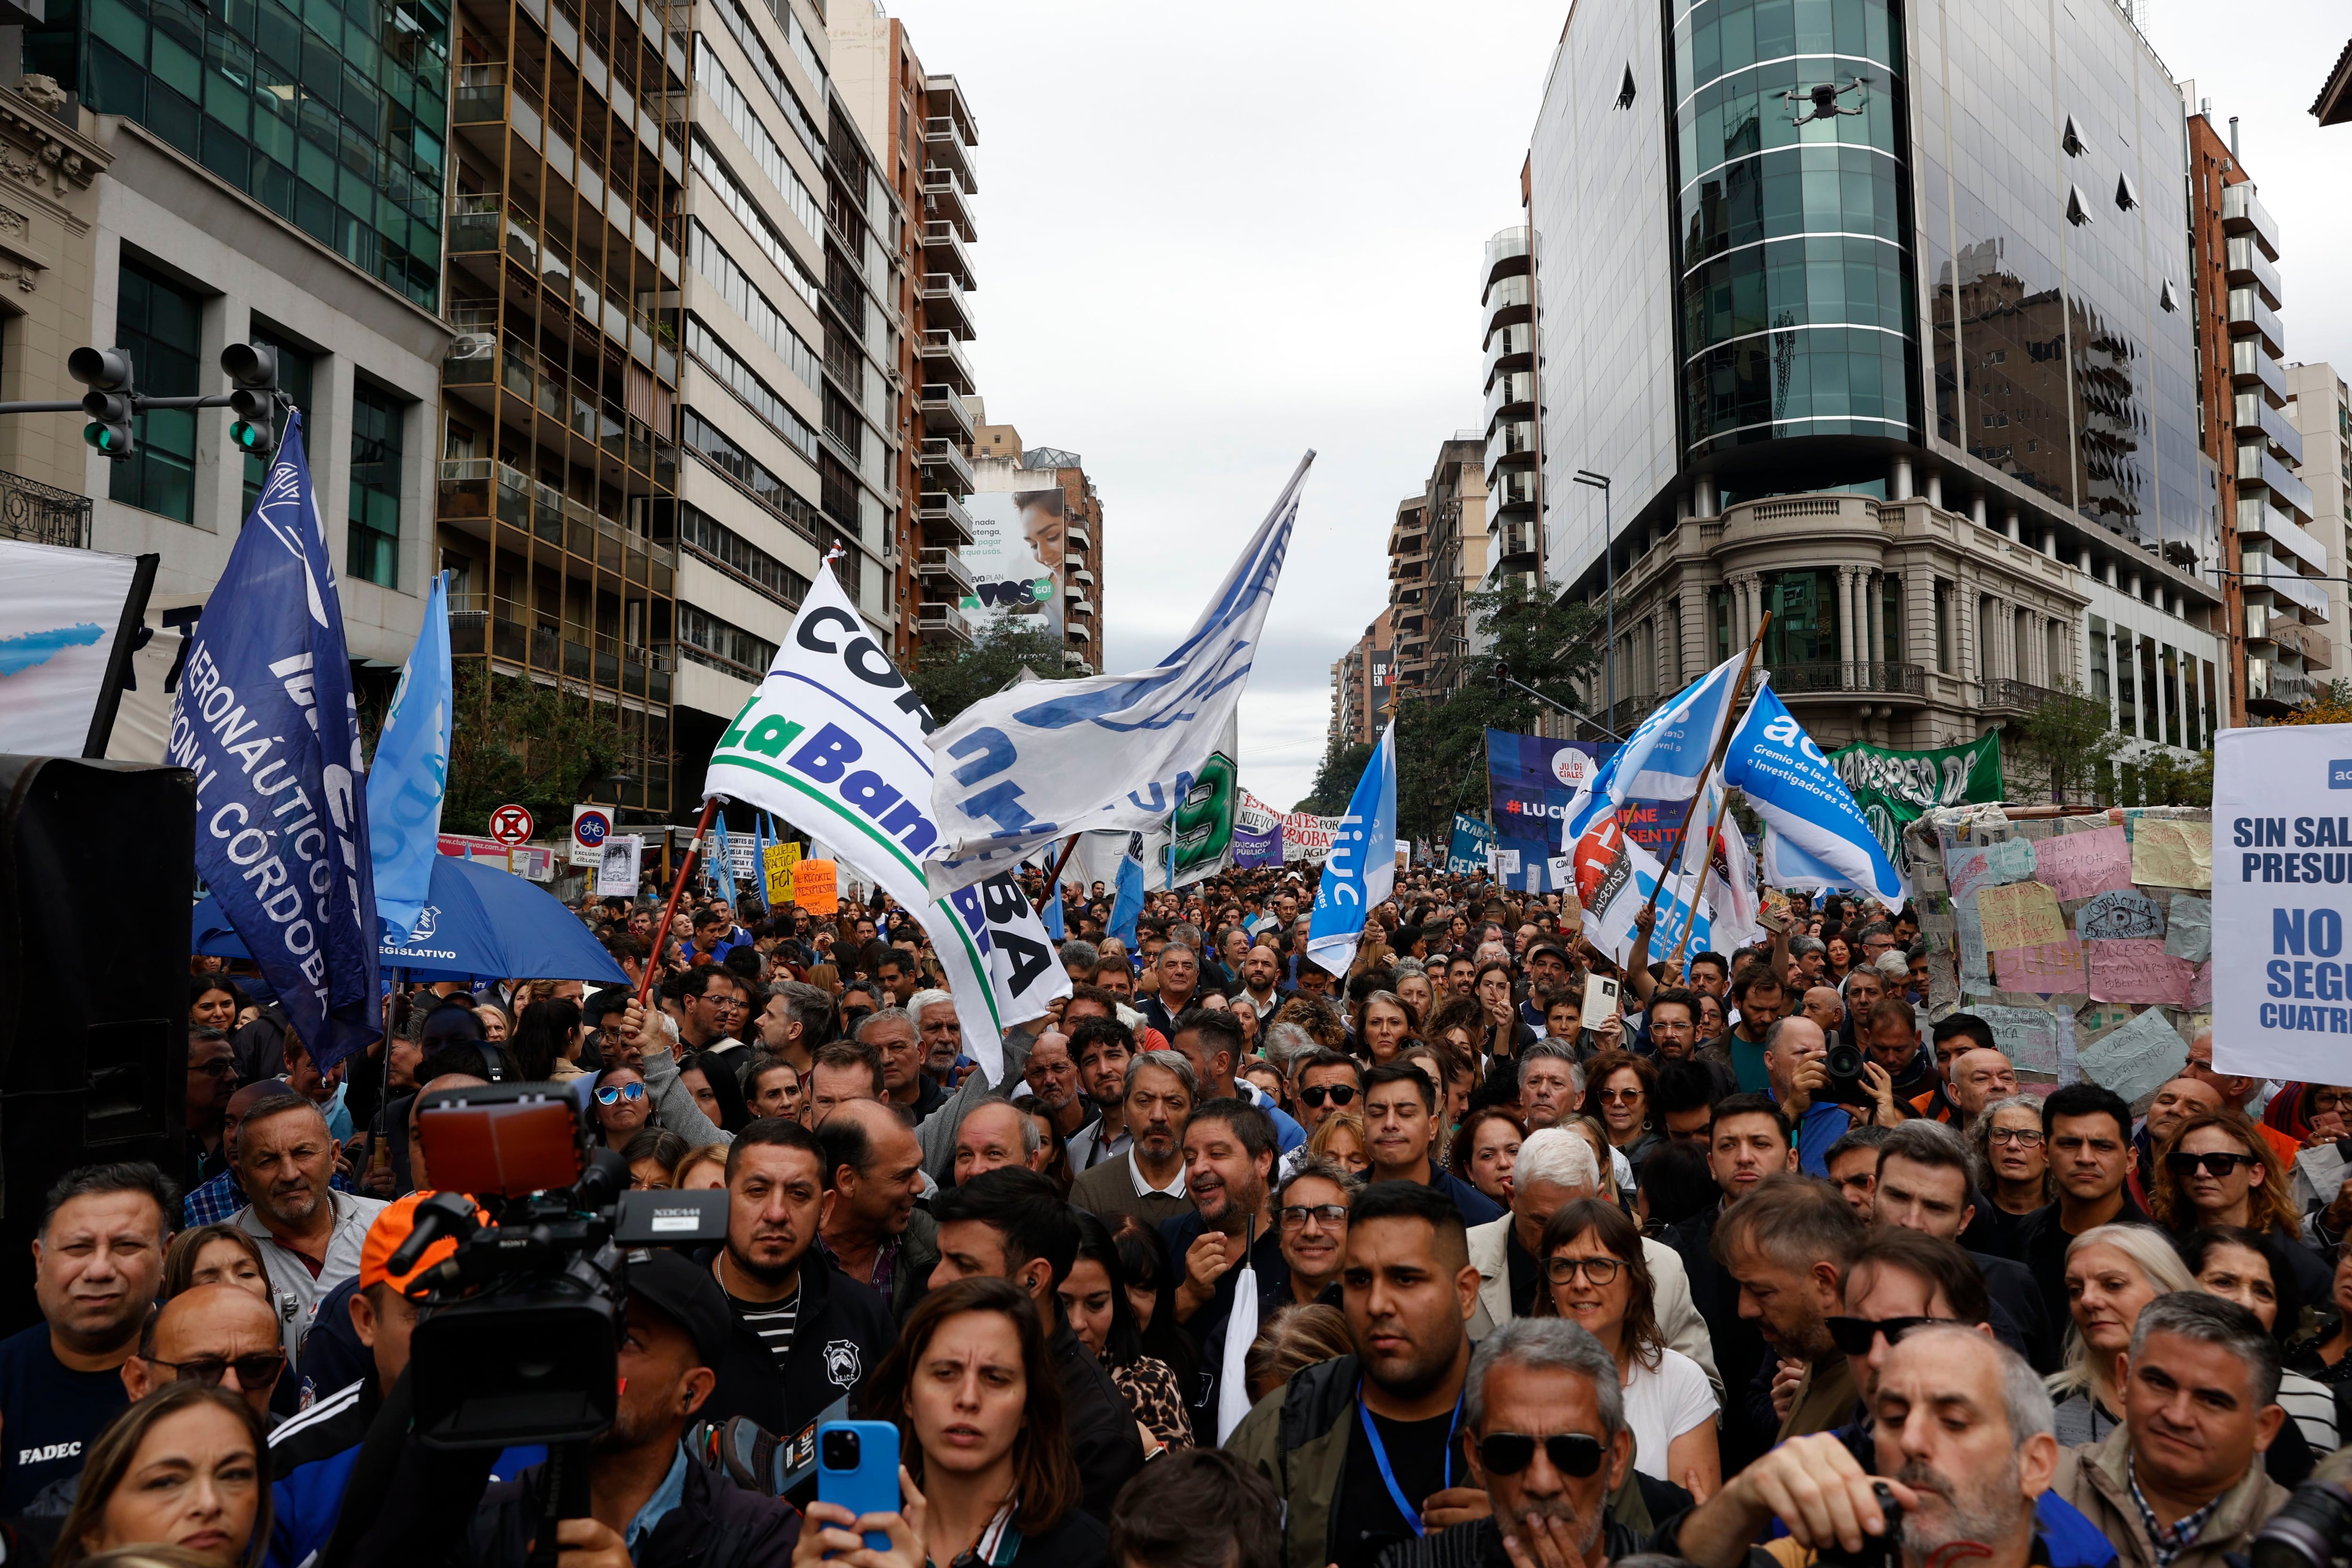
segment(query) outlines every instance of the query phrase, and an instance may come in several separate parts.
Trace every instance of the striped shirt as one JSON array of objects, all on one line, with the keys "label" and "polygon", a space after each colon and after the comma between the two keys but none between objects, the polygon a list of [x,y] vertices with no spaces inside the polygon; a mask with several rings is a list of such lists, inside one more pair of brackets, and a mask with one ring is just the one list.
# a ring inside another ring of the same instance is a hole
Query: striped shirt
[{"label": "striped shirt", "polygon": [[772,1352],[780,1373],[785,1372],[796,1330],[798,1309],[798,1289],[791,1296],[778,1302],[750,1302],[728,1293],[728,1304],[738,1322],[756,1334]]}]

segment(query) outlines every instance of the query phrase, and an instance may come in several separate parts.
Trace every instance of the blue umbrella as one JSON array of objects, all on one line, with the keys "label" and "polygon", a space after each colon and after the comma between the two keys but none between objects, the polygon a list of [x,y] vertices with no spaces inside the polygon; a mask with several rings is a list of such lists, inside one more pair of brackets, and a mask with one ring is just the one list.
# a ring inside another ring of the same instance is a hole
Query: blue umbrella
[{"label": "blue umbrella", "polygon": [[435,856],[429,895],[421,921],[405,943],[383,942],[380,956],[386,968],[397,966],[417,979],[541,978],[627,984],[627,976],[572,911],[550,894],[520,876],[492,866],[447,856]]}]

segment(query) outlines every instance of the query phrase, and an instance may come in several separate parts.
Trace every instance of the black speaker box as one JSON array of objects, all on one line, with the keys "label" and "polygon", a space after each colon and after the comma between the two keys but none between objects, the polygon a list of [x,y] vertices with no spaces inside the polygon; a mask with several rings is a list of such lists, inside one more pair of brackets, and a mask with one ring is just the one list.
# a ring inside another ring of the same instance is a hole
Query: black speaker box
[{"label": "black speaker box", "polygon": [[195,808],[194,775],[180,768],[83,759],[0,754],[0,1333],[36,1321],[30,1251],[47,1187],[68,1169],[96,1161],[152,1160],[175,1177],[182,1163]]}]

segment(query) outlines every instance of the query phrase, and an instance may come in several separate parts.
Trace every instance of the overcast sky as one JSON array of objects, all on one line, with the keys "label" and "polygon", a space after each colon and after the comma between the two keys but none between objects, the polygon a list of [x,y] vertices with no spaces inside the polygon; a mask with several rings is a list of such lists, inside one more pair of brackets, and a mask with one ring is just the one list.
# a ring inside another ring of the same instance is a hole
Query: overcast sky
[{"label": "overcast sky", "polygon": [[[1518,218],[1518,177],[1544,78],[1568,7],[1559,0],[1471,0],[1440,8],[1376,0],[1280,0],[1189,10],[1085,0],[893,0],[927,70],[956,75],[980,123],[975,365],[989,419],[1015,425],[1024,444],[1077,450],[1102,497],[1107,668],[1145,667],[1178,641],[1306,448],[1317,449],[1291,554],[1241,712],[1244,784],[1284,807],[1308,788],[1328,732],[1329,667],[1386,604],[1386,536],[1398,500],[1420,491],[1445,437],[1481,425],[1477,295],[1484,241]],[[2291,358],[2352,361],[2352,302],[2336,284],[2352,225],[2342,198],[2352,127],[2323,134],[2304,110],[2352,28],[2343,0],[2156,0],[2149,32],[2168,67],[2242,121],[2242,153],[2282,230]]]}]

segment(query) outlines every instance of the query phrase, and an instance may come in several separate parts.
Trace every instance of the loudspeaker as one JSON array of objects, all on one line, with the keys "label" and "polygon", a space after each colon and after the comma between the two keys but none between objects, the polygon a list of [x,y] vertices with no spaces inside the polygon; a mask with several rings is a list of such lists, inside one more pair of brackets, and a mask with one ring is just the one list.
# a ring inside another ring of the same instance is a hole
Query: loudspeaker
[{"label": "loudspeaker", "polygon": [[47,1186],[68,1169],[95,1161],[151,1160],[176,1177],[182,1163],[195,808],[194,775],[185,769],[84,759],[0,754],[0,1333],[37,1321],[29,1254]]}]

